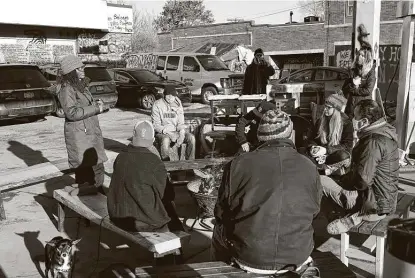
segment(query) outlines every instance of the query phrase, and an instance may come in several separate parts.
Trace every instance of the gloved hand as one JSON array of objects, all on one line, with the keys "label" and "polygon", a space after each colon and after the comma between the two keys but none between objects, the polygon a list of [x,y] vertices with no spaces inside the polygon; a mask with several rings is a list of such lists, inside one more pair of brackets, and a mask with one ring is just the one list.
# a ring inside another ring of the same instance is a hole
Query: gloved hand
[{"label": "gloved hand", "polygon": [[241,145],[243,151],[245,152],[249,152],[250,150],[249,143],[245,143]]}]

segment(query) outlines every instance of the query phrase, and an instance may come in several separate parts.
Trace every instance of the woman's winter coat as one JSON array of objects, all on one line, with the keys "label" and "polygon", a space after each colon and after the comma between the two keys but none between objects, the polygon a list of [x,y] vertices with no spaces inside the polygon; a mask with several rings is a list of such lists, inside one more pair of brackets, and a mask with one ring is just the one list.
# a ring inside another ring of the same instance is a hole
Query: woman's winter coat
[{"label": "woman's winter coat", "polygon": [[340,141],[338,145],[330,146],[327,144],[322,144],[319,138],[315,138],[317,137],[321,119],[319,119],[314,127],[308,137],[309,138],[308,149],[312,146],[321,146],[327,148],[327,154],[331,154],[339,150],[343,150],[351,152],[353,145],[353,139],[354,141],[353,134],[354,130],[353,129],[353,125],[349,117],[343,113],[342,115],[343,128]]},{"label": "woman's winter coat", "polygon": [[345,81],[342,90],[345,96],[348,100],[346,106],[345,113],[350,116],[352,115],[355,107],[357,103],[364,99],[371,99],[373,90],[376,82],[375,65],[373,65],[370,71],[365,75],[361,77],[361,84],[357,87],[354,86],[353,79],[354,77],[359,75],[356,70],[352,70],[351,77]]},{"label": "woman's winter coat", "polygon": [[65,115],[64,135],[68,154],[68,160],[71,168],[76,168],[80,166],[92,166],[107,161],[108,159],[105,152],[102,133],[100,127],[98,118],[96,115],[100,113],[99,107],[94,101],[92,95],[86,87],[82,93],[68,84],[63,85],[58,94],[59,101],[64,111]]}]

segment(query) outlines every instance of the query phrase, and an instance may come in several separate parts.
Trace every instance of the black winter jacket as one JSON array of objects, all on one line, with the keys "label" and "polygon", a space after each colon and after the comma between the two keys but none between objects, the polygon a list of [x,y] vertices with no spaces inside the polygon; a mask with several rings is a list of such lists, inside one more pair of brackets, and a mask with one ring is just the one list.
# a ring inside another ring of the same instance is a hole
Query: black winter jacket
[{"label": "black winter jacket", "polygon": [[399,171],[399,156],[396,130],[383,119],[381,119],[358,133],[359,140],[356,146],[353,148],[351,170],[341,179],[341,183],[345,188],[354,189],[358,189],[360,198],[364,202],[365,210],[371,213],[386,214],[390,214],[395,212],[397,203]]},{"label": "black winter jacket", "polygon": [[156,231],[166,225],[170,220],[162,201],[166,187],[167,171],[164,164],[161,159],[147,148],[137,147],[130,145],[125,152],[120,153],[115,160],[113,173],[107,197],[108,211],[110,219],[118,226],[123,229],[132,232],[142,231],[147,232]]},{"label": "black winter jacket", "polygon": [[275,74],[274,68],[270,65],[258,65],[253,62],[246,68],[244,77],[244,81],[242,93],[243,95],[260,94],[266,94],[266,86],[268,82],[269,77]]},{"label": "black winter jacket", "polygon": [[357,74],[355,70],[351,70],[351,77],[346,80],[342,88],[343,93],[348,100],[346,106],[345,113],[352,118],[353,117],[354,109],[357,103],[364,99],[372,99],[372,92],[376,83],[375,65],[374,65],[366,76],[361,77],[361,83],[357,89],[353,83],[353,79]]},{"label": "black winter jacket", "polygon": [[231,243],[229,249],[232,256],[245,265],[259,269],[277,270],[288,264],[302,264],[312,252],[314,246],[312,220],[319,212],[322,193],[322,188],[316,166],[308,159],[297,152],[291,140],[281,139],[267,142],[260,146],[253,152],[242,154],[226,165],[215,211],[216,225],[215,230],[224,231],[220,238],[225,238]]},{"label": "black winter jacket", "polygon": [[317,121],[314,127],[311,131],[308,137],[310,141],[308,143],[308,149],[312,146],[321,146],[327,148],[327,154],[331,154],[339,150],[343,150],[351,152],[353,145],[353,132],[354,132],[352,123],[348,116],[343,113],[342,112],[343,128],[341,139],[338,145],[333,146],[329,146],[321,143],[320,138],[315,138],[317,137],[321,119]]},{"label": "black winter jacket", "polygon": [[[243,116],[239,118],[238,122],[236,125],[235,131],[236,135],[236,139],[239,145],[243,145],[245,143],[249,142],[253,146],[257,146],[258,144],[257,132],[260,121],[264,113],[272,109],[276,109],[275,101],[271,100],[272,101],[262,101],[259,105]],[[246,135],[245,128],[249,125],[249,131]]]}]

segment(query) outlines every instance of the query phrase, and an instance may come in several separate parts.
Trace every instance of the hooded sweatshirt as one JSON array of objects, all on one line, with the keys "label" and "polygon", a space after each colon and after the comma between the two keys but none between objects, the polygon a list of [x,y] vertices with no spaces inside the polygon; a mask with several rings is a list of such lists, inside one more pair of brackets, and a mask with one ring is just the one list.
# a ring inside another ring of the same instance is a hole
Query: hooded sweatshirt
[{"label": "hooded sweatshirt", "polygon": [[152,110],[151,116],[154,127],[156,133],[162,134],[166,134],[168,132],[177,132],[181,130],[181,129],[185,129],[184,118],[184,114],[183,107],[179,98],[176,97],[176,101],[170,104],[163,98],[161,98],[154,103]]},{"label": "hooded sweatshirt", "polygon": [[397,203],[399,171],[399,160],[398,143],[396,131],[394,127],[387,123],[384,119],[380,119],[369,126],[358,132],[359,141],[353,149],[351,169],[349,173],[342,178],[341,183],[347,187],[357,189],[366,207],[365,210],[370,213],[385,214],[390,214],[395,212]]}]

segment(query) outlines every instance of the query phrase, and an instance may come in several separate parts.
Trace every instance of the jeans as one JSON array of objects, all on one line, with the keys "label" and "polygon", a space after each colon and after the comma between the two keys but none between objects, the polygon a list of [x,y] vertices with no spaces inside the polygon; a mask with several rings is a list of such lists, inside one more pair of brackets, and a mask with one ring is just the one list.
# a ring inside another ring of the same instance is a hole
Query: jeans
[{"label": "jeans", "polygon": [[[161,158],[164,162],[169,160],[169,154],[172,142],[169,136],[165,134],[158,134],[157,137],[159,141],[160,145],[160,152]],[[191,160],[195,159],[195,155],[196,141],[194,135],[186,131],[185,135],[184,142],[182,142],[186,144],[186,150],[185,155],[186,160]]]},{"label": "jeans", "polygon": [[105,175],[104,163],[99,163],[99,164],[92,166],[82,166],[75,169],[75,182],[78,184],[89,183],[90,185],[94,185],[97,187],[103,186]]},{"label": "jeans", "polygon": [[363,207],[358,208],[356,207],[358,196],[359,195],[357,190],[348,190],[344,189],[332,179],[329,177],[321,175],[321,183],[323,188],[323,192],[324,196],[325,196],[333,201],[338,205],[343,208],[349,211],[357,209],[359,213],[357,214],[361,217],[363,221],[377,221],[383,219],[387,215],[370,214],[366,213]]}]

